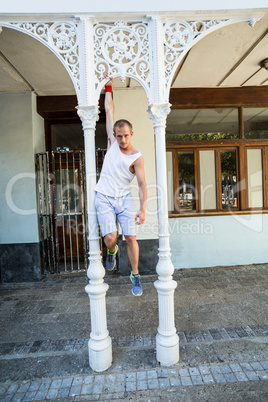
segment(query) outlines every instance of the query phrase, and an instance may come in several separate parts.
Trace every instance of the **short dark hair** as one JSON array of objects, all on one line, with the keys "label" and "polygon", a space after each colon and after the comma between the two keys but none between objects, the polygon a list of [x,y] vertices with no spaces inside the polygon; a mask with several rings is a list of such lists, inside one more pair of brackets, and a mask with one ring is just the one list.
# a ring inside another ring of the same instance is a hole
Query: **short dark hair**
[{"label": "short dark hair", "polygon": [[122,119],[118,120],[114,123],[113,130],[115,134],[116,127],[121,128],[126,125],[129,127],[131,132],[132,132],[133,128],[131,123],[128,120]]}]

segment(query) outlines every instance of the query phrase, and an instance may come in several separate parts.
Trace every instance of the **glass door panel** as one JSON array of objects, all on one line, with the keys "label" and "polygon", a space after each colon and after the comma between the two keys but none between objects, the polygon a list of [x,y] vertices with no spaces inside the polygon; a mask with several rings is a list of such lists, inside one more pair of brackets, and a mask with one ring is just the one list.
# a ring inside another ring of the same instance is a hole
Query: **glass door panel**
[{"label": "glass door panel", "polygon": [[222,209],[236,208],[238,207],[237,188],[237,173],[236,154],[236,150],[234,149],[232,150],[221,150],[220,153],[221,172],[222,200]]},{"label": "glass door panel", "polygon": [[178,205],[177,205],[179,210],[183,211],[183,210],[187,211],[196,210],[196,205],[195,182],[195,164],[194,151],[179,151],[178,154],[179,181],[179,188],[177,191],[177,197],[176,197]]}]

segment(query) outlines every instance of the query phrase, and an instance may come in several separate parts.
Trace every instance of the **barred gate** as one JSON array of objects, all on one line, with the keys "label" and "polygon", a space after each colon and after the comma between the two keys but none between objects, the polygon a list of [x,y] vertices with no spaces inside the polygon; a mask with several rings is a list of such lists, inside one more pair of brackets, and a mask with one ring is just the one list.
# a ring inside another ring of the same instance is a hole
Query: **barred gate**
[{"label": "barred gate", "polygon": [[[55,151],[36,154],[36,168],[39,222],[39,235],[41,266],[41,272],[43,275],[48,274],[71,273],[85,271],[88,263],[87,259],[88,251],[87,232],[85,162],[84,151],[79,150],[75,151]],[[99,175],[105,153],[104,149],[96,151],[97,175]]]}]

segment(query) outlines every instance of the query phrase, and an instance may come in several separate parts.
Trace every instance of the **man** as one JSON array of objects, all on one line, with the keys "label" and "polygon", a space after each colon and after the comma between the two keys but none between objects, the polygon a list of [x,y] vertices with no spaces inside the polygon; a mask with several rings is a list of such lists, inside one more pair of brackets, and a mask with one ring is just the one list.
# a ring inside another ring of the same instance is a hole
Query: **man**
[{"label": "man", "polygon": [[[105,156],[100,178],[95,188],[96,193],[95,204],[99,223],[107,250],[106,269],[110,271],[114,269],[116,264],[116,255],[118,251],[118,247],[116,243],[117,235],[116,218],[119,222],[127,245],[127,252],[130,262],[132,271],[130,277],[132,284],[132,292],[134,296],[142,296],[142,289],[138,267],[139,257],[139,247],[136,238],[135,225],[143,224],[145,220],[145,210],[147,198],[147,191],[144,170],[144,160],[141,154],[132,146],[131,141],[133,134],[131,123],[126,120],[119,120],[114,123],[114,105],[112,95],[112,88],[113,78],[105,87],[105,98],[106,128],[108,140],[107,152]],[[140,207],[139,211],[135,214],[134,204],[130,192],[130,184],[135,175],[137,178],[139,193]]]}]

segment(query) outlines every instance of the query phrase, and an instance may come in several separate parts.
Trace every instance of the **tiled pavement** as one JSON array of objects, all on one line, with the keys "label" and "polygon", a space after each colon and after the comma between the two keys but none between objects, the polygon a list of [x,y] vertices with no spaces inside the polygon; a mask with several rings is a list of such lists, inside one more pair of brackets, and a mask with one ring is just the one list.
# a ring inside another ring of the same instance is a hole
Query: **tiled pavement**
[{"label": "tiled pavement", "polygon": [[[85,278],[46,280],[40,283],[4,284],[1,290],[2,294],[0,324],[0,400],[24,401],[45,400],[108,400],[177,401],[263,401],[268,400],[268,309],[267,300],[268,288],[267,265],[242,267],[189,270],[176,272],[174,277],[178,282],[178,289],[175,293],[175,314],[179,331],[181,356],[180,362],[172,368],[161,368],[155,358],[155,337],[157,325],[157,295],[153,285],[154,277],[143,277],[144,295],[135,303],[136,310],[132,310],[133,297],[129,293],[129,279],[106,277],[110,287],[107,297],[108,326],[112,337],[114,362],[111,368],[104,373],[94,373],[88,365],[87,344],[90,329],[88,298],[84,291]],[[199,395],[208,390],[204,399]]]},{"label": "tiled pavement", "polygon": [[202,365],[178,369],[174,368],[168,369],[164,368],[160,369],[108,374],[85,375],[71,376],[67,377],[0,384],[0,393],[1,401],[36,401],[48,399],[50,400],[71,397],[87,396],[88,400],[101,400],[112,399],[115,397],[124,399],[129,392],[163,389],[172,387],[197,386],[208,384],[220,384],[268,380],[268,361],[248,362],[224,364]]},{"label": "tiled pavement", "polygon": [[[87,349],[88,338],[83,339],[44,340],[42,340],[22,343],[16,342],[0,344],[0,356],[3,358],[20,358],[27,356],[27,357],[51,353],[64,352],[76,352]],[[225,328],[219,328],[195,331],[179,332],[178,333],[181,345],[198,342],[227,340],[248,338],[253,337],[264,337],[268,336],[268,325],[258,326],[252,326],[246,326]],[[149,335],[123,336],[112,337],[112,341],[113,347],[126,348],[151,347],[155,346],[155,334]]]},{"label": "tiled pavement", "polygon": [[[67,398],[74,400],[84,397],[88,400],[126,399],[129,394],[141,391],[172,389],[195,386],[218,384],[232,384],[246,382],[268,380],[268,359],[259,361],[227,362],[215,364],[177,365],[172,368],[166,368],[152,367],[148,369],[142,368],[136,371],[117,368],[114,372],[84,374],[68,376],[62,376],[21,381],[8,381],[0,383],[0,395],[1,401],[34,401]],[[11,359],[22,359],[31,356],[37,359],[45,356],[68,353],[79,353],[87,351],[87,339],[72,339],[57,341],[40,341],[21,343],[6,343],[0,347],[1,357],[7,362]],[[227,340],[251,338],[255,339],[266,338],[268,333],[268,326],[243,327],[223,328],[179,333],[181,346],[188,344],[201,345],[202,342],[223,342]],[[155,335],[142,335],[140,336],[121,336],[112,339],[114,348],[142,350],[155,347]]]}]

